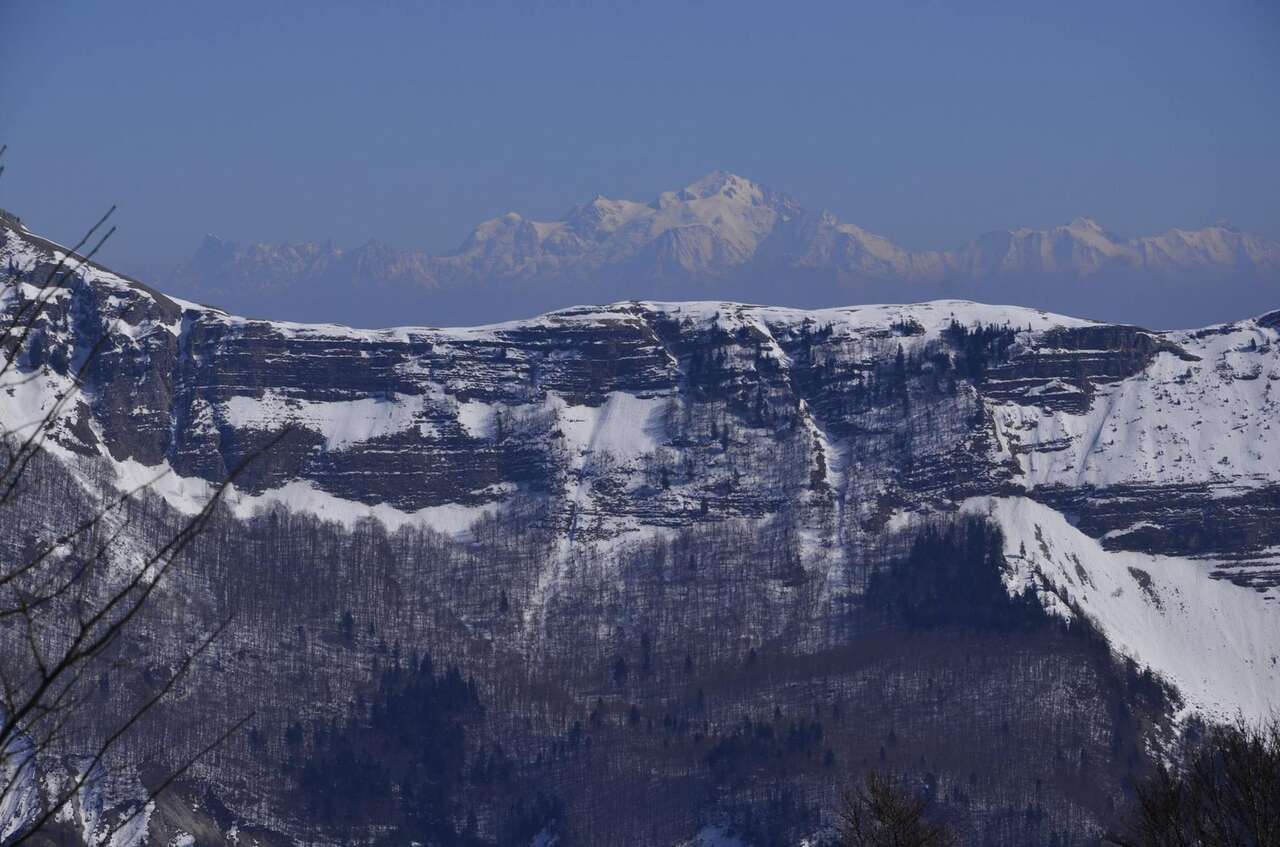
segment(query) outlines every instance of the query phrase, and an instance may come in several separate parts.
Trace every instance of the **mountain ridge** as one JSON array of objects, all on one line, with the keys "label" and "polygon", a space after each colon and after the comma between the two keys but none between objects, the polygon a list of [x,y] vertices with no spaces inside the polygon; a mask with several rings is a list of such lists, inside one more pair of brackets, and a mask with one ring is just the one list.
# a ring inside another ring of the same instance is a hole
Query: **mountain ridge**
[{"label": "mountain ridge", "polygon": [[[947,275],[1040,272],[1094,274],[1108,261],[1172,271],[1200,265],[1270,269],[1280,266],[1280,243],[1239,231],[1224,221],[1194,230],[1173,228],[1158,234],[1125,238],[1110,232],[1090,217],[1078,217],[1066,224],[1044,228],[1018,227],[988,232],[957,248],[946,250],[911,250],[855,224],[844,222],[829,210],[808,211],[787,195],[727,171],[714,171],[681,189],[664,191],[649,203],[598,196],[551,221],[537,221],[513,211],[477,224],[458,248],[432,255],[416,250],[394,249],[429,259],[430,269],[419,277],[424,283],[462,282],[507,275],[530,277],[553,272],[583,274],[622,264],[667,242],[705,249],[701,256],[687,251],[673,269],[693,274],[721,274],[744,262],[772,257],[847,274],[883,274],[909,281],[935,281]],[[274,245],[262,242],[243,245],[219,240],[222,245],[259,252],[314,250],[351,252],[312,242]],[[848,242],[842,251],[821,250],[820,240],[840,237]],[[661,263],[647,268],[661,275]],[[769,246],[771,237],[784,243]]]},{"label": "mountain ridge", "polygon": [[[175,810],[157,809],[150,843],[165,843],[196,807],[233,809],[207,824],[217,834],[266,826],[286,844],[321,826],[291,791],[299,763],[327,728],[354,725],[379,668],[421,648],[461,666],[489,705],[487,734],[565,798],[571,820],[615,825],[586,841],[618,844],[617,830],[662,827],[646,842],[667,847],[728,816],[759,789],[716,764],[740,755],[742,717],[807,726],[793,741],[785,784],[818,805],[832,800],[833,772],[877,757],[936,777],[948,808],[962,812],[973,842],[1038,843],[1047,833],[1009,835],[1009,820],[1096,840],[1131,768],[1188,719],[1262,713],[1280,696],[1280,428],[1280,310],[1196,330],[1162,331],[963,300],[811,310],[716,301],[624,301],[474,327],[380,329],[249,319],[165,295],[94,264],[52,291],[0,405],[0,426],[14,433],[68,397],[44,432],[43,475],[12,542],[107,494],[146,485],[145,526],[198,510],[230,469],[287,430],[290,435],[234,482],[181,577],[167,584],[133,651],[162,667],[201,626],[235,617],[151,740],[235,710],[255,709],[255,732],[233,739]],[[67,250],[0,219],[1,315],[20,310]],[[583,786],[581,754],[660,799],[710,797],[676,813],[598,811],[619,782]],[[929,570],[908,551],[945,537],[978,540],[987,583]],[[967,773],[1014,738],[1030,771],[992,767],[982,782]],[[126,527],[110,556],[126,561],[149,540]],[[989,584],[995,595],[939,601],[937,592]],[[807,838],[819,825],[803,815],[795,824]],[[165,744],[140,744],[141,761]],[[944,714],[948,745],[935,745]]]},{"label": "mountain ridge", "polygon": [[1225,223],[1131,238],[1114,234],[1089,217],[1042,229],[1020,227],[986,233],[956,249],[911,250],[825,210],[808,210],[788,195],[726,171],[714,171],[682,188],[662,192],[648,202],[596,196],[553,220],[536,220],[512,211],[477,224],[457,248],[437,253],[372,240],[349,249],[327,242],[237,243],[208,236],[195,253],[160,282],[185,296],[262,317],[325,320],[369,326],[403,322],[405,312],[441,315],[418,323],[470,323],[537,313],[581,301],[711,299],[778,302],[801,307],[957,297],[1007,302],[1071,312],[1093,307],[1106,319],[1186,327],[1223,300],[1210,289],[1231,290],[1236,299],[1261,309],[1280,274],[1280,242],[1241,232]]}]

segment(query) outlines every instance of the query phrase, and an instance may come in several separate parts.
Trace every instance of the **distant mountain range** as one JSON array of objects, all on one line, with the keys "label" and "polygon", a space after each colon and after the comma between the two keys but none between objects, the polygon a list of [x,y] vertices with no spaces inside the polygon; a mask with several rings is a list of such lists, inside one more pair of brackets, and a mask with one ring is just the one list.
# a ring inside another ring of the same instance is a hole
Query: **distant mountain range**
[{"label": "distant mountain range", "polygon": [[[1130,299],[1144,286],[1215,282],[1274,283],[1280,275],[1280,242],[1242,232],[1225,223],[1134,238],[1119,237],[1088,217],[1047,229],[1022,228],[990,232],[953,251],[913,251],[826,212],[807,211],[790,197],[732,173],[716,171],[677,191],[666,191],[649,203],[596,197],[554,221],[535,221],[514,212],[480,223],[457,249],[439,256],[374,241],[346,250],[331,243],[239,244],[208,236],[193,256],[164,281],[167,287],[215,305],[270,317],[297,316],[301,298],[306,318],[371,324],[493,320],[495,308],[512,317],[570,303],[675,295],[777,301],[780,279],[792,283],[780,294],[794,306],[817,306],[854,299],[917,300],[942,294],[986,297],[1037,306],[1083,310],[1061,286],[1064,281],[1084,286],[1098,316],[1158,323],[1178,319],[1177,314],[1117,314],[1108,309],[1108,288],[1097,281],[1124,279]],[[1271,284],[1258,302],[1231,303],[1231,313],[1270,306],[1277,299]],[[483,298],[484,312],[473,309],[478,287],[504,296]],[[1198,306],[1183,320],[1201,324],[1206,316]]]}]

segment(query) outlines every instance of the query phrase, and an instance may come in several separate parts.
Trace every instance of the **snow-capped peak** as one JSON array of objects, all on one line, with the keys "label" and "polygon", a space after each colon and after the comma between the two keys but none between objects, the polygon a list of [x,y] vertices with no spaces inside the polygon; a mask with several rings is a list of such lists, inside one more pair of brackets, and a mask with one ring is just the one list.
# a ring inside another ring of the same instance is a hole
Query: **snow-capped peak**
[{"label": "snow-capped peak", "polygon": [[1087,276],[1110,268],[1166,273],[1207,267],[1271,272],[1280,267],[1280,243],[1238,232],[1226,222],[1196,230],[1173,229],[1159,235],[1129,238],[1111,232],[1092,216],[1077,216],[1068,223],[1043,229],[1020,227],[988,233],[959,248],[950,251],[910,250],[852,223],[843,222],[832,211],[808,212],[791,198],[739,174],[717,168],[679,189],[662,192],[651,202],[609,198],[599,194],[552,221],[536,221],[513,211],[480,223],[456,251],[431,258],[429,274],[447,283],[506,278],[594,276],[611,267],[660,278],[673,272],[720,276],[760,260],[774,268],[779,260],[794,267],[910,283],[1048,273]]},{"label": "snow-capped peak", "polygon": [[1086,216],[1078,216],[1073,218],[1068,227],[1070,229],[1089,231],[1101,233],[1104,231],[1102,226],[1093,218]]},{"label": "snow-capped peak", "polygon": [[750,203],[762,201],[766,191],[759,185],[741,176],[722,170],[714,170],[677,192],[665,192],[659,197],[660,204],[664,205],[672,199],[681,202],[690,202],[719,196],[731,201]]}]

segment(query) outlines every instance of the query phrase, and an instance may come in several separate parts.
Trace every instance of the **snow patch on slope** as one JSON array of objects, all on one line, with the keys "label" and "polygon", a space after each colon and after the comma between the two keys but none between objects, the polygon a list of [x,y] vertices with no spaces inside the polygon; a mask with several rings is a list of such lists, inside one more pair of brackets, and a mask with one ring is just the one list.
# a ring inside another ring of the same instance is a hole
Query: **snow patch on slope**
[{"label": "snow patch on slope", "polygon": [[664,397],[643,398],[626,392],[612,392],[601,406],[568,405],[558,398],[551,399],[559,411],[558,423],[569,443],[583,454],[608,454],[621,461],[631,461],[658,448],[662,429],[661,414],[669,400]]},{"label": "snow patch on slope", "polygon": [[421,395],[394,395],[390,397],[368,397],[342,401],[314,401],[291,398],[278,391],[268,389],[261,397],[237,396],[227,399],[223,405],[228,423],[237,428],[278,431],[287,425],[299,426],[320,433],[326,439],[326,449],[334,450],[401,432],[416,426],[422,436],[429,437],[435,433],[428,422],[415,420],[424,410],[427,398]]},{"label": "snow patch on slope", "polygon": [[[696,301],[674,302],[644,301],[638,303],[642,308],[663,313],[680,320],[688,319],[701,326],[717,324],[729,329],[736,325],[759,323],[771,327],[799,327],[807,322],[819,328],[830,324],[834,331],[858,334],[870,331],[883,331],[896,324],[917,324],[924,332],[922,338],[937,338],[953,321],[967,327],[977,324],[1003,326],[1038,332],[1058,327],[1098,326],[1097,322],[1026,307],[983,304],[967,300],[945,299],[909,304],[875,304],[819,309],[801,309],[754,305],[723,301]],[[609,308],[620,308],[629,304],[618,303]]]},{"label": "snow patch on slope", "polygon": [[1252,720],[1269,715],[1280,702],[1280,610],[1272,599],[1256,591],[1212,578],[1206,563],[1182,558],[1105,550],[1100,543],[1071,526],[1061,513],[1026,498],[975,498],[964,502],[965,511],[992,516],[1005,532],[1005,555],[1012,567],[1005,577],[1006,586],[1014,595],[1035,587],[1048,612],[1071,621],[1077,609],[1108,638],[1112,648],[1174,684],[1186,701],[1180,718],[1193,711],[1228,719],[1240,714]]},{"label": "snow patch on slope", "polygon": [[309,481],[295,480],[283,486],[256,494],[251,494],[232,489],[224,495],[237,517],[247,518],[261,511],[280,506],[340,523],[349,528],[365,518],[377,520],[392,531],[407,526],[422,526],[453,537],[464,536],[475,522],[499,508],[496,503],[471,506],[452,503],[406,512],[384,503],[369,505],[341,498],[320,489]]},{"label": "snow patch on slope", "polygon": [[1271,484],[1280,465],[1280,332],[1248,320],[1214,332],[1171,333],[1164,336],[1201,360],[1191,363],[1162,351],[1143,373],[1114,384],[1100,386],[1087,412],[1078,414],[1010,403],[990,403],[1000,442],[1020,445],[1018,460],[1028,487],[1057,485],[1105,487],[1120,484],[1220,483],[1242,488]]}]

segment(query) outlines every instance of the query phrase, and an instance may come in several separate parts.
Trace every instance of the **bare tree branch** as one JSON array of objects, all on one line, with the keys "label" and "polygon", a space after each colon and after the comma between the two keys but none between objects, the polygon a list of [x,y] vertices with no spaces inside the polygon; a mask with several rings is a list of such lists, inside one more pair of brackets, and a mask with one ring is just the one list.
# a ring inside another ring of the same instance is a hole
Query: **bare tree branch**
[{"label": "bare tree branch", "polygon": [[[92,679],[103,669],[114,666],[107,652],[149,604],[159,586],[214,515],[227,491],[251,463],[290,434],[286,428],[241,460],[212,491],[200,509],[130,570],[122,582],[112,585],[105,566],[131,526],[131,505],[164,474],[108,498],[67,530],[37,545],[20,563],[0,569],[0,620],[16,640],[9,646],[26,655],[0,666],[0,764],[18,760],[0,788],[0,804],[23,785],[50,751],[65,749],[68,735],[82,719],[93,694]],[[0,333],[0,379],[23,367],[23,355],[55,295],[84,270],[115,231],[114,226],[98,236],[115,210],[114,205],[73,247],[57,254],[31,297],[24,296],[22,270],[8,280],[16,295]],[[231,622],[228,617],[183,657],[164,684],[141,703],[129,707],[126,715],[97,745],[81,773],[46,799],[42,812],[7,843],[22,843],[45,828],[90,780],[100,776],[109,753],[167,697]],[[90,369],[114,336],[114,325],[101,334],[83,355],[38,420],[1,434],[7,455],[0,469],[0,506],[14,502],[34,458],[42,452],[45,438],[73,397],[82,391]],[[148,792],[148,802],[251,719],[249,715],[235,721]],[[38,363],[32,373],[4,383],[11,389],[53,372]],[[112,835],[132,819],[117,822]]]}]

